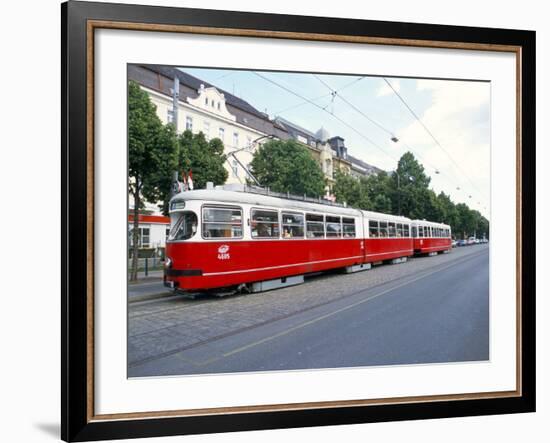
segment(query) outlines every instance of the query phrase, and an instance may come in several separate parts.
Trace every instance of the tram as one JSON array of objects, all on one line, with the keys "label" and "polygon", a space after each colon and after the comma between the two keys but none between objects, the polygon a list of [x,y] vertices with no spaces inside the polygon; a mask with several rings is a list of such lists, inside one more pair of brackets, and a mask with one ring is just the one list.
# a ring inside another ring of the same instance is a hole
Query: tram
[{"label": "tram", "polygon": [[[351,272],[369,269],[371,265],[386,262],[400,263],[415,254],[415,232],[419,232],[420,225],[405,217],[360,210],[340,205],[269,192],[245,186],[240,187],[232,186],[182,192],[174,196],[170,202],[171,228],[167,242],[164,278],[165,284],[175,290],[190,292],[225,288],[268,289],[303,282],[303,275],[338,268]],[[426,250],[423,244],[419,252]]]},{"label": "tram", "polygon": [[424,220],[412,220],[412,232],[414,239],[413,243],[414,247],[414,253],[418,255],[425,254],[433,256],[440,252],[449,252],[452,250],[451,229],[449,225],[431,222]]}]

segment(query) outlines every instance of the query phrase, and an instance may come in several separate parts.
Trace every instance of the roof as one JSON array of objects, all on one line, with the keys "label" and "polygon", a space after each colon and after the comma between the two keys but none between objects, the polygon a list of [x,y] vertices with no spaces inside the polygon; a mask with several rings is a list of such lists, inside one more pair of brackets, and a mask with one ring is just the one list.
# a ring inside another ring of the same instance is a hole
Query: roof
[{"label": "roof", "polygon": [[378,173],[382,171],[381,169],[367,163],[353,156],[348,154],[347,159],[353,164],[361,167],[362,168],[369,170],[373,170]]},{"label": "roof", "polygon": [[362,215],[368,219],[378,219],[404,223],[408,223],[412,221],[405,217],[386,214],[369,211],[365,211],[349,207],[335,206],[328,204],[308,202],[252,193],[222,189],[209,189],[205,190],[197,190],[181,192],[174,196],[172,200],[176,199],[188,201],[193,200],[202,200],[212,202],[217,202],[241,204],[246,204],[304,211],[330,213],[345,216],[353,216],[357,217]]},{"label": "roof", "polygon": [[450,226],[446,224],[443,223],[433,222],[425,220],[413,220],[412,223],[416,225],[421,225],[435,227],[446,228],[450,228]]},{"label": "roof", "polygon": [[269,120],[268,115],[258,110],[244,100],[218,87],[203,80],[193,76],[179,69],[173,67],[160,65],[140,65],[143,67],[172,79],[173,79],[176,75],[182,85],[183,84],[197,91],[200,89],[200,84],[204,85],[205,88],[212,87],[223,93],[227,104],[265,120]]},{"label": "roof", "polygon": [[307,144],[311,146],[311,142],[317,142],[318,140],[316,135],[310,131],[300,126],[281,117],[278,116],[273,120],[281,126],[290,134],[296,139],[298,135],[301,136],[307,140]]}]

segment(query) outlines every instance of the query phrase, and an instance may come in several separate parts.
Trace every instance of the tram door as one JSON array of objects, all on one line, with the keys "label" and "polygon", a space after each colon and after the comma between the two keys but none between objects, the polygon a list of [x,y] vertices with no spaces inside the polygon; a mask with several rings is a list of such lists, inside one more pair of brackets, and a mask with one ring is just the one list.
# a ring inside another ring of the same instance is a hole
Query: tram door
[{"label": "tram door", "polygon": [[360,245],[362,258],[362,262],[365,263],[366,262],[367,246],[367,241],[366,241],[368,230],[368,220],[362,214],[360,217],[361,230],[360,233]]}]

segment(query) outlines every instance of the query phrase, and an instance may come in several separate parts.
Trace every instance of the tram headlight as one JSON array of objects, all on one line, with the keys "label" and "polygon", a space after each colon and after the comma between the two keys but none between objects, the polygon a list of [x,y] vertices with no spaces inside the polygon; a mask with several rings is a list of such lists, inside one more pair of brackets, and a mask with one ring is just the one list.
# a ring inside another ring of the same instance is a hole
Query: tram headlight
[{"label": "tram headlight", "polygon": [[172,264],[172,262],[171,258],[167,257],[165,261],[165,267],[167,268],[171,268]]}]

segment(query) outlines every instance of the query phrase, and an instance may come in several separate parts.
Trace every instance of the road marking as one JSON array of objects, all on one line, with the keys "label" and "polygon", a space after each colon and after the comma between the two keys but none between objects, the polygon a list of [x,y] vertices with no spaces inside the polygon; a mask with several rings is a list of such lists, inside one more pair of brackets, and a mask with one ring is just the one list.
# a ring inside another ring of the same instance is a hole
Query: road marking
[{"label": "road marking", "polygon": [[[272,340],[288,334],[295,331],[323,320],[367,302],[400,288],[439,272],[454,266],[459,262],[461,263],[471,258],[475,258],[481,254],[476,254],[473,256],[468,256],[463,260],[457,260],[450,264],[407,281],[367,298],[324,315],[318,317],[273,335],[264,338],[228,352],[221,355],[225,357],[231,356]],[[204,363],[200,364],[201,366],[212,363],[214,361],[221,359],[222,357],[211,359]]]}]

